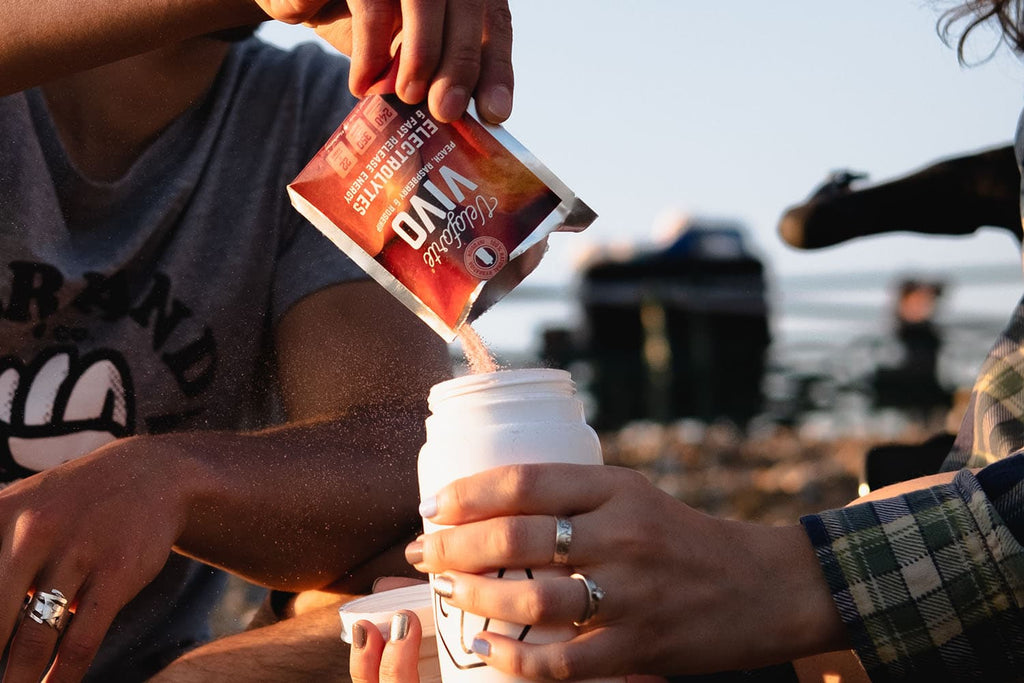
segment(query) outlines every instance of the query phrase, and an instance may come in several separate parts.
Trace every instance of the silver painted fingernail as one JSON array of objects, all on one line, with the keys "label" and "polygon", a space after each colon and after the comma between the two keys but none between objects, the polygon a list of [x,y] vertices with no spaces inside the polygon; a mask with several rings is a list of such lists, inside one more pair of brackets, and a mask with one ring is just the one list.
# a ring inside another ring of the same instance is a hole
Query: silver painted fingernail
[{"label": "silver painted fingernail", "polygon": [[407,636],[409,628],[409,619],[407,613],[399,612],[392,617],[390,631],[390,640],[393,642],[402,640]]},{"label": "silver painted fingernail", "polygon": [[431,496],[431,497],[426,498],[419,504],[419,513],[422,518],[428,519],[436,515],[438,511],[437,501],[436,497]]},{"label": "silver painted fingernail", "polygon": [[491,650],[491,646],[489,642],[480,638],[474,638],[471,645],[471,649],[475,654],[486,657],[490,655]]},{"label": "silver painted fingernail", "polygon": [[367,634],[365,628],[357,623],[352,626],[352,645],[357,649],[361,649],[365,646],[367,639]]},{"label": "silver painted fingernail", "polygon": [[451,598],[454,593],[454,582],[452,578],[443,574],[441,575],[434,575],[432,584],[433,590],[438,596],[446,599]]}]

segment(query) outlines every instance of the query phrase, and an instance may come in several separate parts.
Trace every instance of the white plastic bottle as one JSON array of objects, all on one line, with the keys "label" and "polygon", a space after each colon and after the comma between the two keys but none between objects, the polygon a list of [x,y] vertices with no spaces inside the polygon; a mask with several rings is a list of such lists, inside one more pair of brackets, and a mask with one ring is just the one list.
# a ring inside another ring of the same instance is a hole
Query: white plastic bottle
[{"label": "white plastic bottle", "polygon": [[[418,467],[421,498],[430,497],[451,481],[502,465],[536,463],[603,464],[599,440],[587,423],[569,373],[551,369],[526,369],[467,375],[435,385],[429,395],[430,416],[426,420],[427,439],[420,452]],[[563,627],[530,627],[491,620],[453,608],[435,595],[433,605],[438,642],[437,647],[443,683],[514,683],[522,680],[489,667],[469,649],[475,635],[486,630],[537,643],[567,640],[578,632],[570,622]],[[532,570],[505,570],[493,574],[509,581],[570,574],[567,568],[551,566]],[[443,528],[424,519],[426,532]]]}]

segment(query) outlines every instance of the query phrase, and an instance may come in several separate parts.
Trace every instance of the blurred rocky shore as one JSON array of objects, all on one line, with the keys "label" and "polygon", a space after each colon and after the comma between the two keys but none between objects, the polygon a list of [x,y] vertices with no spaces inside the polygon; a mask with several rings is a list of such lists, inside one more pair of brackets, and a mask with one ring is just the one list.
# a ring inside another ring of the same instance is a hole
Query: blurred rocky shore
[{"label": "blurred rocky shore", "polygon": [[801,515],[843,506],[855,499],[864,480],[865,453],[880,443],[917,443],[930,436],[923,427],[910,424],[895,437],[814,434],[789,427],[775,425],[746,434],[728,423],[705,425],[695,422],[685,421],[669,425],[644,422],[633,423],[620,430],[600,434],[606,463],[633,468],[642,472],[659,488],[693,507],[712,515],[732,519],[778,524],[795,523]]}]

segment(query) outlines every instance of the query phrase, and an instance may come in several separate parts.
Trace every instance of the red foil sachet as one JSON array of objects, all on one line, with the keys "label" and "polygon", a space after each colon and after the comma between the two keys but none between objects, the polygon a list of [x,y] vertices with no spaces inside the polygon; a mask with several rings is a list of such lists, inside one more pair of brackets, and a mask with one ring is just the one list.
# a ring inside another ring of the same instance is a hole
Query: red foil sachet
[{"label": "red foil sachet", "polygon": [[582,231],[597,215],[502,127],[482,123],[469,113],[454,123],[442,124],[432,117],[425,105],[407,105],[392,93],[365,97],[288,187],[292,204],[337,246],[448,341],[453,341],[461,324],[472,321],[514,287],[540,262],[548,234],[555,230]]}]

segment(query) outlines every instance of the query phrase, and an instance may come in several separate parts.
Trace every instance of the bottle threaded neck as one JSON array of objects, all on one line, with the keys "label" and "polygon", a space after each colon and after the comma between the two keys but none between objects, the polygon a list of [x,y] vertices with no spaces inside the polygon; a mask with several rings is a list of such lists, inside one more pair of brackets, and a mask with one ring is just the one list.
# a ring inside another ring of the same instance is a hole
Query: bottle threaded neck
[{"label": "bottle threaded neck", "polygon": [[444,403],[464,397],[475,397],[499,400],[503,398],[516,399],[545,396],[557,396],[570,397],[575,394],[575,385],[569,373],[563,370],[543,368],[503,370],[487,373],[471,374],[445,381],[435,385],[431,388],[428,398],[428,405],[433,413]]}]

